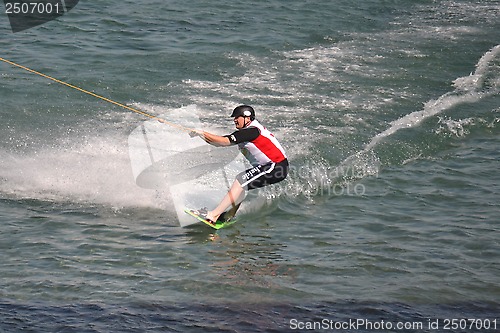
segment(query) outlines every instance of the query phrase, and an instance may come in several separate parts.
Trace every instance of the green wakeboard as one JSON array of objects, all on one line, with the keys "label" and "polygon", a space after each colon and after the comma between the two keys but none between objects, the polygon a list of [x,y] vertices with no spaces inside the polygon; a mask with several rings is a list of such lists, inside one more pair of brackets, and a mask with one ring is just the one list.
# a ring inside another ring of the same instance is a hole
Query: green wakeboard
[{"label": "green wakeboard", "polygon": [[196,211],[191,209],[186,208],[185,207],[184,212],[188,214],[209,226],[217,230],[223,228],[227,227],[230,225],[234,224],[237,220],[233,218],[229,220],[225,220],[224,217],[225,213],[221,214],[221,215],[215,224],[211,223],[198,214],[197,215]]}]

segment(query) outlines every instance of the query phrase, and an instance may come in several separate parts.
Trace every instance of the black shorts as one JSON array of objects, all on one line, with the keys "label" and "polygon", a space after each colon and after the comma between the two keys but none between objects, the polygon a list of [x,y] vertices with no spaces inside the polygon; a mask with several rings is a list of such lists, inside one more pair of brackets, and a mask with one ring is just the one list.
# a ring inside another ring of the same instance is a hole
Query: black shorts
[{"label": "black shorts", "polygon": [[243,188],[249,190],[259,188],[282,181],[287,177],[289,165],[287,159],[286,159],[278,163],[271,162],[267,164],[263,165],[256,166],[242,172],[235,177]]}]

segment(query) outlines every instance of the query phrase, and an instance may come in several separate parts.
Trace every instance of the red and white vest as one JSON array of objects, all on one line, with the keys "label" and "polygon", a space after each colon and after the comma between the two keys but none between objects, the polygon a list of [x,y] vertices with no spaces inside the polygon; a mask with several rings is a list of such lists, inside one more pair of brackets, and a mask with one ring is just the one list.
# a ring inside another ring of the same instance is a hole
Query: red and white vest
[{"label": "red and white vest", "polygon": [[254,127],[259,128],[260,134],[255,140],[238,144],[241,153],[245,156],[252,166],[263,165],[271,162],[278,163],[286,159],[286,154],[283,148],[274,135],[256,120],[254,120],[245,128]]}]

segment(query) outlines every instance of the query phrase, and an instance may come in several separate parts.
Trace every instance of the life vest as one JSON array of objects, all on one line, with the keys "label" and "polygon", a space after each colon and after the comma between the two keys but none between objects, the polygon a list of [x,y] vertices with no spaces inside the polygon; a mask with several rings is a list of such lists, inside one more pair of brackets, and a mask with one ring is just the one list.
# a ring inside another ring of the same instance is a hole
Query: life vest
[{"label": "life vest", "polygon": [[248,142],[243,142],[238,144],[241,153],[245,156],[252,166],[263,165],[272,162],[277,163],[281,162],[287,158],[284,149],[272,133],[256,120],[253,120],[246,128],[254,127],[259,129],[260,134],[255,140]]}]

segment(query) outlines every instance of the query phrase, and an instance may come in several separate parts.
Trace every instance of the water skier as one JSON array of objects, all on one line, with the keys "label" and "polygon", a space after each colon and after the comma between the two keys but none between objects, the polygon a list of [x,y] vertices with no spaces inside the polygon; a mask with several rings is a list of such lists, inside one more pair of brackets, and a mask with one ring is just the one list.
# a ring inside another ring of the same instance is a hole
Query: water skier
[{"label": "water skier", "polygon": [[231,115],[234,119],[234,123],[237,130],[229,135],[221,136],[204,131],[194,131],[189,134],[192,136],[198,136],[205,140],[209,144],[219,147],[238,145],[239,150],[250,163],[252,167],[238,174],[230,189],[216,208],[210,211],[203,209],[193,212],[214,225],[221,215],[228,209],[230,210],[224,214],[224,220],[228,220],[234,216],[245,196],[245,190],[250,190],[259,188],[282,181],[287,177],[289,165],[285,151],[274,135],[255,119],[255,110],[250,106],[246,105],[240,105],[234,109]]}]

